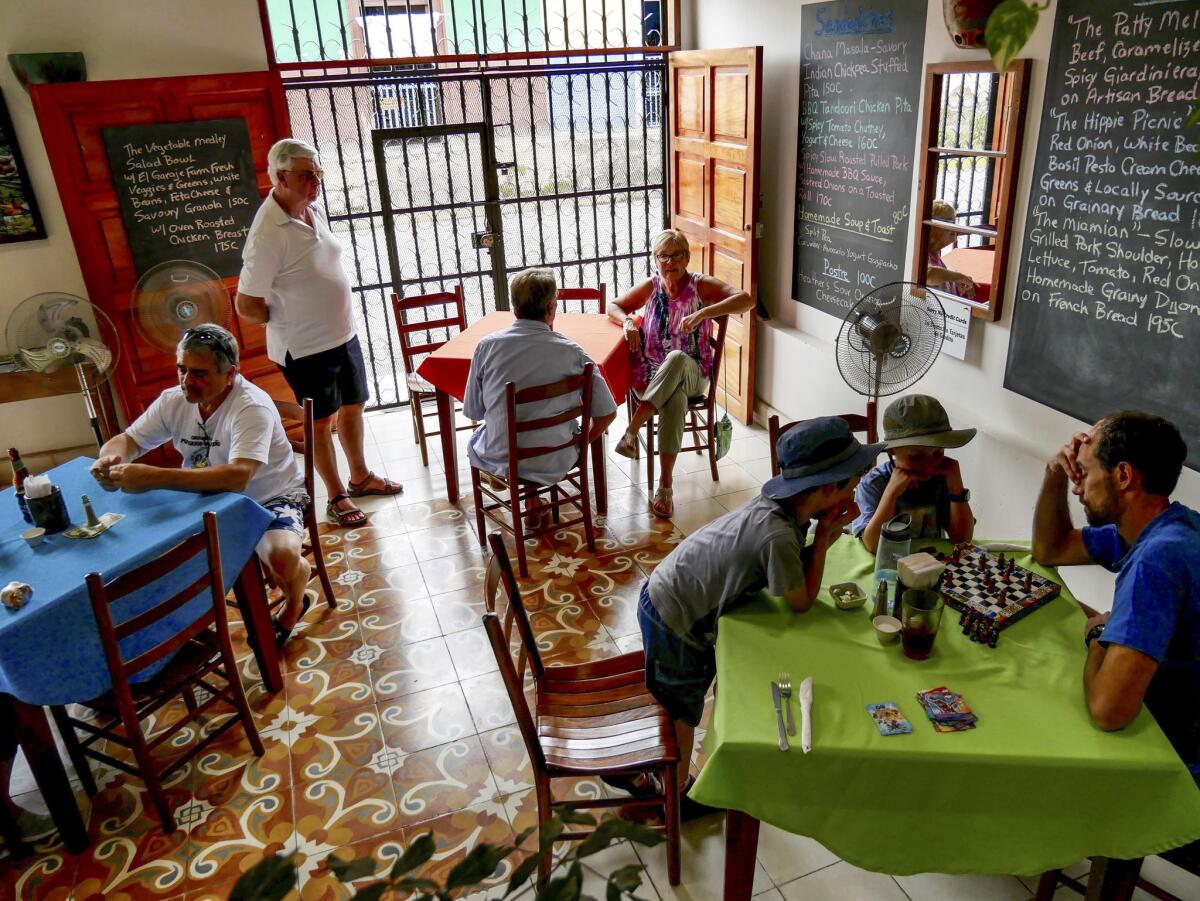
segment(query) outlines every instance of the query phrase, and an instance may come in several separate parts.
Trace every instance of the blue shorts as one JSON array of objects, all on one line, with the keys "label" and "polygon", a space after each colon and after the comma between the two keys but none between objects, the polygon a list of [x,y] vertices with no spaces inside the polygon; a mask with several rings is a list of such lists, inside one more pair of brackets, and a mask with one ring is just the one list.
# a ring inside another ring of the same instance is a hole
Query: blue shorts
[{"label": "blue shorts", "polygon": [[642,586],[638,609],[638,618],[643,640],[647,688],[673,719],[680,720],[694,728],[698,726],[703,714],[706,694],[716,675],[715,651],[712,645],[703,643],[690,636],[686,640],[666,626],[651,602],[647,580]]},{"label": "blue shorts", "polygon": [[308,495],[302,491],[297,494],[274,497],[262,503],[263,507],[273,514],[274,519],[267,527],[267,531],[278,530],[288,531],[296,535],[304,542],[308,537],[305,521],[305,514],[309,500]]},{"label": "blue shorts", "polygon": [[325,419],[337,412],[341,406],[363,404],[369,399],[366,369],[358,337],[356,336],[345,344],[297,359],[288,352],[281,370],[300,406],[307,397],[313,399],[313,415],[315,420]]}]

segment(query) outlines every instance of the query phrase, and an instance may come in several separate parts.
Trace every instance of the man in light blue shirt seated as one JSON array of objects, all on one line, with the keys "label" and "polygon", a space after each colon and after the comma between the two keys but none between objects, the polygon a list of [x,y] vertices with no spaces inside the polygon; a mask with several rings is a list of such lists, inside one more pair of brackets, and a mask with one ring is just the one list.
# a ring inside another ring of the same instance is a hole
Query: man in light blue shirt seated
[{"label": "man in light blue shirt seated", "polygon": [[[1090,613],[1084,640],[1089,652],[1084,672],[1085,698],[1094,723],[1108,732],[1131,724],[1144,703],[1200,784],[1200,514],[1170,499],[1188,452],[1178,429],[1163,418],[1130,410],[1105,417],[1088,432],[1076,434],[1048,464],[1034,518],[1033,555],[1043,565],[1096,563],[1118,574],[1111,613]],[[1072,524],[1066,501],[1067,484],[1082,503],[1089,526],[1077,530]]]},{"label": "man in light blue shirt seated", "polygon": [[[510,328],[484,337],[474,351],[463,404],[464,415],[482,423],[469,440],[468,453],[472,465],[501,477],[509,478],[505,384],[512,381],[518,390],[553,383],[582,373],[590,358],[576,342],[552,330],[557,307],[557,285],[551,269],[531,268],[516,274],[510,284],[510,297],[515,319]],[[519,478],[544,485],[556,485],[577,463],[578,455],[572,446],[556,452],[521,461]],[[594,367],[590,407],[591,423],[589,441],[601,436],[616,417],[616,404],[598,366]],[[518,434],[520,447],[545,447],[563,444],[579,431],[578,419],[547,428]],[[550,417],[579,405],[578,393],[520,405],[519,416],[522,420]]]}]

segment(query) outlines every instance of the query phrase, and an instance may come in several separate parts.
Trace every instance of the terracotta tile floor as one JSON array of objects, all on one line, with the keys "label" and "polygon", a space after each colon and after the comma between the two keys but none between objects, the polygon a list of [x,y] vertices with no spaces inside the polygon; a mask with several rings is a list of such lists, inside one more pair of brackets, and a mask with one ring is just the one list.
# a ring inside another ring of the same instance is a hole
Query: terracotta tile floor
[{"label": "terracotta tile floor", "polygon": [[[407,411],[368,416],[368,463],[405,484],[401,497],[370,500],[370,525],[350,532],[327,527],[323,544],[336,594],[336,610],[316,604],[285,649],[285,690],[266,695],[238,624],[233,637],[267,754],[256,760],[236,727],[167,786],[181,829],[164,837],[139,781],[115,771],[95,771],[100,793],[90,800],[77,791],[94,842],[82,856],[67,855],[52,831],[35,839],[36,855],[20,862],[0,857],[0,899],[226,899],[239,875],[272,851],[297,852],[300,871],[299,899],[341,899],[350,894],[320,863],[329,856],[373,856],[383,869],[415,836],[432,829],[439,843],[431,871],[443,875],[479,841],[504,842],[537,820],[530,765],[480,622],[484,557],[478,545],[470,503],[447,504],[440,458],[435,448],[428,470],[421,466]],[[610,516],[597,533],[597,553],[588,553],[580,528],[529,545],[530,576],[521,586],[546,660],[571,663],[640,648],[635,606],[642,581],[685,534],[751,498],[770,468],[764,431],[738,427],[718,484],[711,481],[704,457],[683,455],[678,469],[674,523],[665,523],[647,515],[643,465],[610,457]],[[775,901],[785,898],[1030,898],[1034,883],[1009,876],[900,878],[868,873],[839,860],[815,841],[764,826],[753,891]],[[618,846],[595,860],[604,872],[639,860],[648,867],[642,898],[718,898],[723,864],[723,822],[712,818],[684,827],[683,885],[669,887],[663,851]],[[1159,861],[1148,863],[1179,895],[1200,897],[1196,883]],[[44,811],[25,768],[19,767],[13,783],[19,804]],[[606,791],[597,781],[582,780],[558,788],[563,797],[599,797]],[[177,712],[168,707],[153,728],[164,729]],[[489,881],[506,882],[510,863]],[[604,886],[589,883],[584,890],[598,896]],[[469,476],[459,473],[469,499]]]}]

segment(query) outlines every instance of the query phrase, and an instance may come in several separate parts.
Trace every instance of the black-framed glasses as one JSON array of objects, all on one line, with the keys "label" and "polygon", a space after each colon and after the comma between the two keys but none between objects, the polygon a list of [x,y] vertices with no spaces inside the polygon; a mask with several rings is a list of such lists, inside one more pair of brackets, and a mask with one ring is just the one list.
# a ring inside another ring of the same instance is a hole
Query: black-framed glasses
[{"label": "black-framed glasses", "polygon": [[681,262],[685,260],[689,255],[687,251],[677,251],[671,253],[661,252],[654,255],[655,259],[660,263]]}]

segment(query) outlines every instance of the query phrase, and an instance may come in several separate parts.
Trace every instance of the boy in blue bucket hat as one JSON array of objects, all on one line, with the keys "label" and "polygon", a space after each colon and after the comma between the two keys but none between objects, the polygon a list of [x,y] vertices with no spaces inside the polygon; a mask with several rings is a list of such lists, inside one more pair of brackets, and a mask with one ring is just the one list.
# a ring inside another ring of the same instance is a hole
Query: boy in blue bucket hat
[{"label": "boy in blue bucket hat", "polygon": [[[783,598],[797,614],[809,611],[821,585],[826,553],[858,512],[852,496],[859,479],[873,464],[883,444],[861,445],[844,420],[835,416],[798,422],[778,440],[777,451],[782,473],[764,484],[760,496],[686,537],[642,585],[638,614],[643,639],[647,688],[673,719],[682,762],[690,761],[695,731],[703,714],[705,695],[715,675],[715,637],[719,615],[737,606],[746,595],[764,589]],[[716,811],[689,798],[688,765],[679,766],[681,787],[680,820],[687,821]],[[647,786],[628,779],[615,779],[610,783],[639,795]],[[809,528],[813,528],[813,541],[806,545]]]}]

